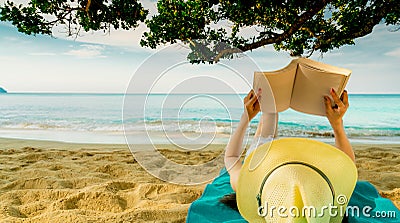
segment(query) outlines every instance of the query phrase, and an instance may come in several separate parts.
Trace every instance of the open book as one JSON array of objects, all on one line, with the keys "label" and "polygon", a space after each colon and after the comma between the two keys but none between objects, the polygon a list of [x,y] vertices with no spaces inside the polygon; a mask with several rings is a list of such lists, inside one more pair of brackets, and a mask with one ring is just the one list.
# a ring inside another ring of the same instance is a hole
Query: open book
[{"label": "open book", "polygon": [[254,72],[253,89],[257,92],[258,87],[263,90],[260,102],[261,107],[261,111],[265,113],[280,112],[285,110],[291,108],[300,112],[317,115],[325,116],[324,94],[330,96],[330,88],[333,88],[339,96],[343,93],[345,87],[351,74],[351,70],[345,69],[322,63],[309,59],[303,58],[299,58],[291,61],[289,65],[280,70],[268,72]]}]

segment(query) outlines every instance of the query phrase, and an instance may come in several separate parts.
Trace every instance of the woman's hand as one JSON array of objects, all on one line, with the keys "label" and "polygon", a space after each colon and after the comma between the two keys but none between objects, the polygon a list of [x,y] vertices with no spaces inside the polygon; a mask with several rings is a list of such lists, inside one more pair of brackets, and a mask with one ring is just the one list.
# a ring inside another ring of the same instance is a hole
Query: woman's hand
[{"label": "woman's hand", "polygon": [[341,150],[345,153],[355,162],[355,157],[354,152],[345,132],[342,119],[349,106],[348,97],[347,91],[344,91],[340,99],[335,91],[331,89],[330,93],[336,105],[335,107],[332,107],[332,102],[328,96],[324,96],[326,109],[326,114],[329,121],[334,131],[335,141],[335,146]]},{"label": "woman's hand", "polygon": [[256,94],[252,89],[244,99],[244,103],[245,109],[244,114],[247,118],[249,122],[250,121],[260,112],[260,105],[258,100],[261,96],[261,88],[259,88],[257,94]]},{"label": "woman's hand", "polygon": [[329,97],[328,96],[324,96],[325,103],[326,109],[326,115],[333,129],[335,130],[335,129],[343,127],[342,117],[343,117],[347,110],[349,106],[348,98],[348,94],[346,90],[345,90],[342,95],[340,99],[338,95],[337,95],[333,88],[331,88],[330,93],[336,105],[336,106],[332,107],[332,103]]},{"label": "woman's hand", "polygon": [[240,160],[243,150],[243,147],[242,147],[244,136],[250,120],[254,118],[260,110],[260,106],[258,100],[261,94],[261,88],[256,95],[252,89],[244,99],[244,111],[240,121],[237,127],[229,141],[226,147],[225,154],[224,158],[225,166],[230,176],[230,183],[233,190],[236,191],[236,187],[242,165],[242,163]]}]

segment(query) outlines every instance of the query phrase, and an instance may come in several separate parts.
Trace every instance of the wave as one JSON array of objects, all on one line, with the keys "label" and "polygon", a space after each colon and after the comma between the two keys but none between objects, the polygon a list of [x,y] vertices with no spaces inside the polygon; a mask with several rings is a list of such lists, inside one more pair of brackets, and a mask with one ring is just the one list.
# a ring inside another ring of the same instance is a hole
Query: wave
[{"label": "wave", "polygon": [[103,131],[108,131],[110,132],[115,131],[119,132],[124,130],[122,124],[110,124],[88,123],[63,123],[53,122],[47,123],[25,122],[19,123],[0,123],[0,129],[11,130],[42,130],[65,131],[86,131],[90,132]]},{"label": "wave", "polygon": [[[231,120],[229,123],[225,118],[221,121],[198,119],[183,119],[179,120],[173,119],[162,120],[158,119],[145,120],[141,119],[132,119],[125,123],[120,120],[96,121],[73,121],[69,122],[64,120],[51,120],[31,122],[26,122],[22,121],[18,122],[0,122],[0,129],[11,130],[41,130],[93,132],[121,132],[125,131],[142,132],[148,131],[149,132],[196,133],[204,133],[231,134],[236,128],[238,120]],[[334,136],[330,126],[318,124],[306,125],[300,123],[290,122],[279,122],[279,128],[278,135],[281,136],[293,137],[298,136],[330,138]],[[400,136],[400,128],[392,127],[349,126],[345,128],[349,137],[359,138],[366,137],[396,137]],[[254,134],[258,124],[255,122],[250,124],[250,126],[248,130],[250,134]]]}]

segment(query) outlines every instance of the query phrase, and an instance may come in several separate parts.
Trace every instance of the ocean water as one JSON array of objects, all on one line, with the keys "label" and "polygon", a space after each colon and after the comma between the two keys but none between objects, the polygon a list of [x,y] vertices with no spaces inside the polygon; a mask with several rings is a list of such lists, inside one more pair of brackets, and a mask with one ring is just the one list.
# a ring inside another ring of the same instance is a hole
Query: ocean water
[{"label": "ocean water", "polygon": [[[203,144],[207,142],[214,143],[226,143],[236,126],[243,111],[242,99],[246,95],[196,95],[182,94],[168,95],[164,94],[146,95],[129,95],[125,97],[121,94],[42,94],[12,93],[0,95],[0,137],[49,140],[86,143],[126,143],[137,144],[160,143],[182,143]],[[400,143],[400,95],[349,95],[350,107],[344,118],[347,133],[353,142]],[[279,136],[288,137],[310,137],[332,142],[332,132],[326,118],[317,116],[303,114],[289,109],[281,113],[279,119]],[[250,134],[255,131],[258,121],[257,116],[252,122],[248,130]],[[126,138],[124,132],[129,136]]]}]

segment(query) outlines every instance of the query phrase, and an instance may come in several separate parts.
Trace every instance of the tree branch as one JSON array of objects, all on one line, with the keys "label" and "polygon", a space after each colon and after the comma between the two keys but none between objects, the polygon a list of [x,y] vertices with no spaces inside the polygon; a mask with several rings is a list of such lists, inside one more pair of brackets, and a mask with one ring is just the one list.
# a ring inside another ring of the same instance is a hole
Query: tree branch
[{"label": "tree branch", "polygon": [[91,17],[89,13],[89,8],[91,4],[91,0],[88,0],[87,5],[86,4],[85,11],[87,16],[91,21]]},{"label": "tree branch", "polygon": [[87,4],[85,8],[85,11],[88,12],[89,10],[89,8],[91,4],[91,0],[88,0]]},{"label": "tree branch", "polygon": [[242,53],[242,50],[241,50],[237,48],[227,48],[229,49],[225,49],[218,53],[214,59],[214,62],[219,62],[220,58],[227,54]]},{"label": "tree branch", "polygon": [[276,35],[275,37],[266,38],[250,44],[246,44],[243,46],[238,47],[240,50],[245,51],[253,50],[262,46],[280,42],[289,37],[301,28],[303,24],[313,17],[316,14],[325,7],[328,3],[332,2],[332,0],[323,0],[321,1],[317,1],[316,5],[313,8],[299,16],[296,22],[287,30],[284,33]]},{"label": "tree branch", "polygon": [[[344,37],[342,36],[341,35],[340,39],[355,39],[369,34],[372,32],[375,25],[379,24],[382,19],[385,15],[389,13],[393,10],[399,10],[400,6],[395,1],[391,1],[393,2],[384,3],[382,7],[379,7],[379,11],[378,9],[373,15],[375,15],[369,19],[362,28],[355,32],[354,31],[347,33]],[[321,42],[317,43],[313,48],[316,50],[318,50],[322,48],[322,46],[338,40],[338,38],[334,36],[331,36],[333,37],[326,40],[324,40],[325,44],[321,44]]]}]

